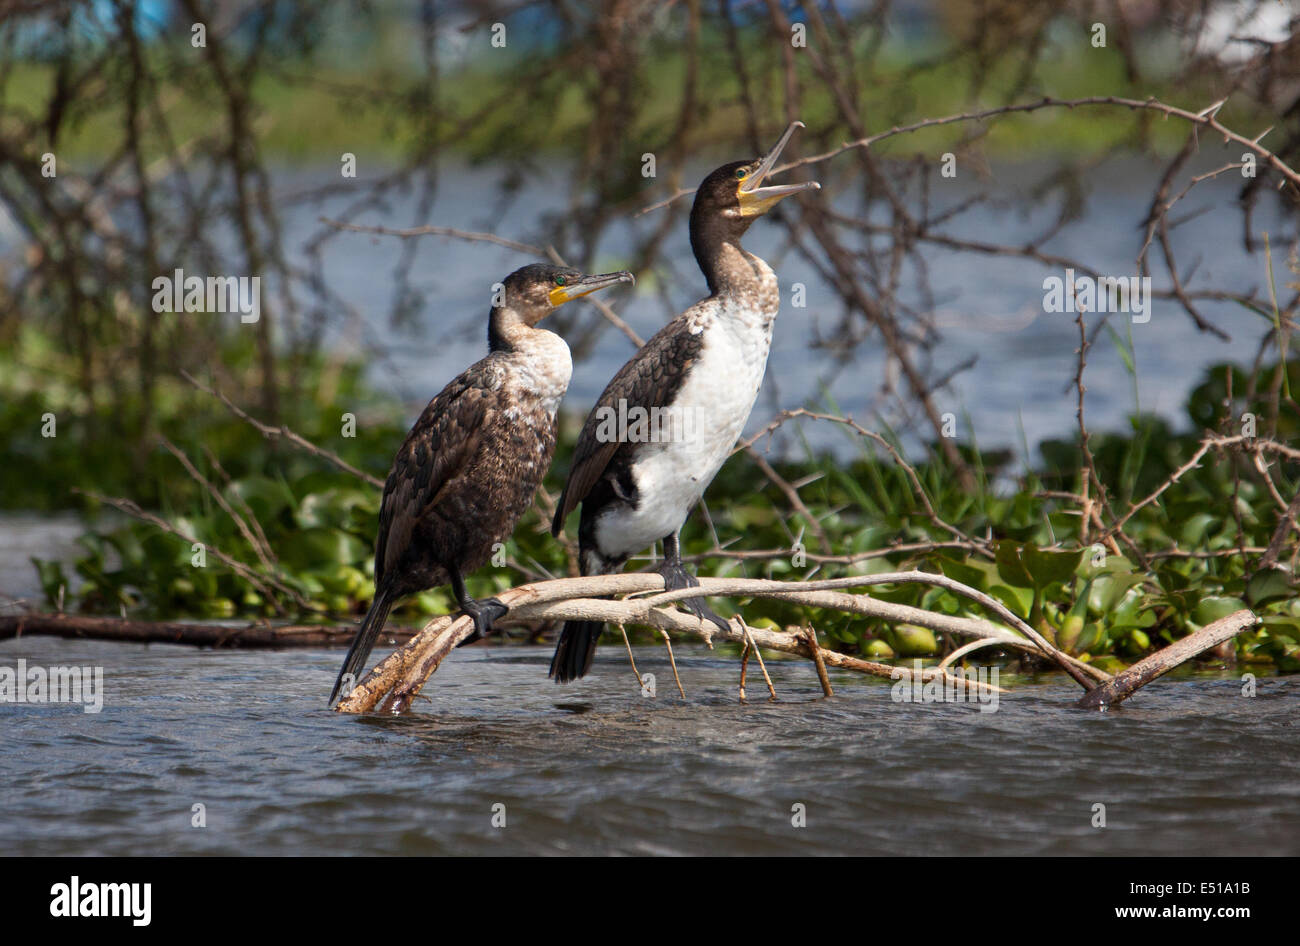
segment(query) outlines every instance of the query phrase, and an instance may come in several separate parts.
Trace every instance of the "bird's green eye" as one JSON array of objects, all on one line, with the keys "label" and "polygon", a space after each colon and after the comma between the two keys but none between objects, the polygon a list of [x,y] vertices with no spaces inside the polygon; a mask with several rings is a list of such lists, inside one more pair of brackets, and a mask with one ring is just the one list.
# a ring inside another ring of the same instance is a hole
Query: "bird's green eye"
[{"label": "bird's green eye", "polygon": [[564,287],[567,281],[565,276],[556,276],[555,279],[555,285],[559,287]]},{"label": "bird's green eye", "polygon": [[737,169],[735,175],[737,179],[744,179],[748,173],[747,169],[742,167]]}]

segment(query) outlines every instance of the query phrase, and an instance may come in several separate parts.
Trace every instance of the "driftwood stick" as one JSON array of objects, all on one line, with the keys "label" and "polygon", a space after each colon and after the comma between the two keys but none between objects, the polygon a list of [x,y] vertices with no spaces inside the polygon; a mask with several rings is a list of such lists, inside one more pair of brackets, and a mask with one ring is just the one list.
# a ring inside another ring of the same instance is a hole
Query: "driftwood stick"
[{"label": "driftwood stick", "polygon": [[669,658],[676,685],[683,700],[685,699],[684,689],[681,682],[672,648],[671,639],[667,631],[661,628],[660,632],[666,645]]},{"label": "driftwood stick", "polygon": [[[910,571],[802,582],[774,582],[762,579],[701,579],[701,587],[710,595],[754,595],[775,597],[819,607],[828,607],[880,617],[897,622],[914,623],[936,630],[983,637],[999,635],[1008,645],[1031,649],[1053,660],[1086,690],[1096,686],[1087,676],[1106,680],[1108,676],[1058,650],[1029,625],[994,598],[943,575],[914,570]],[[860,595],[835,595],[817,594],[847,588],[900,583],[921,583],[941,587],[980,603],[1022,634],[1024,639],[1002,628],[992,634],[978,632],[975,627],[997,627],[968,619],[952,619],[910,606],[897,605]],[[642,600],[649,606],[656,606],[695,596],[691,589],[677,589]],[[706,627],[702,632],[709,639]]]},{"label": "driftwood stick", "polygon": [[986,647],[997,646],[999,642],[993,639],[974,640],[955,649],[941,660],[938,666],[945,669],[963,658],[970,653]]},{"label": "driftwood stick", "polygon": [[[612,624],[638,624],[659,630],[691,633],[710,643],[715,637],[816,659],[807,641],[792,633],[740,626],[736,620],[726,632],[688,613],[659,606],[692,595],[688,592],[663,592],[663,579],[652,572],[549,580],[508,589],[497,596],[511,611],[499,624],[571,619],[597,620]],[[944,586],[959,586],[975,596],[981,594],[947,578],[918,571],[889,575],[855,576],[811,582],[784,582],[750,579],[701,578],[696,594],[778,597],[819,607],[835,608],[977,637],[995,637],[1007,645],[1050,656],[1051,652],[991,622],[936,614],[859,595],[839,593],[832,589],[865,585],[929,579]],[[436,618],[405,647],[386,658],[336,707],[342,712],[403,712],[454,647],[473,632],[472,621],[462,616]],[[818,649],[826,665],[890,679],[911,678],[914,671]],[[923,682],[939,675],[959,687],[984,686],[931,667],[918,675]],[[647,597],[618,600],[585,596],[659,592]],[[1110,679],[1101,671],[1081,665],[1100,679]],[[1014,622],[1024,623],[994,601]]]},{"label": "driftwood stick", "polygon": [[810,626],[804,629],[804,637],[811,652],[818,677],[824,696],[828,698],[834,696],[827,672],[822,650],[817,639],[816,630]]},{"label": "driftwood stick", "polygon": [[644,689],[644,683],[636,665],[629,639],[624,625],[620,624],[619,629],[624,641],[628,656],[630,665],[636,679],[638,691]]},{"label": "driftwood stick", "polygon": [[1104,710],[1125,700],[1141,687],[1188,660],[1229,640],[1259,624],[1260,620],[1251,610],[1244,609],[1226,616],[1144,658],[1115,676],[1109,681],[1085,694],[1078,702],[1078,707]]},{"label": "driftwood stick", "polygon": [[[769,692],[771,701],[776,701],[777,697],[774,687],[765,665],[759,648],[753,639],[750,627],[742,615],[738,615],[737,619],[745,635],[745,646],[751,649],[756,657]],[[744,676],[742,671],[742,690]]]},{"label": "driftwood stick", "polygon": [[[0,639],[39,635],[78,639],[91,639],[138,643],[171,643],[212,648],[271,648],[348,646],[357,629],[351,624],[327,626],[317,625],[276,626],[267,624],[227,625],[156,621],[141,621],[109,617],[43,613],[0,616]],[[392,626],[384,631],[383,637],[402,644],[414,637],[416,632]]]}]

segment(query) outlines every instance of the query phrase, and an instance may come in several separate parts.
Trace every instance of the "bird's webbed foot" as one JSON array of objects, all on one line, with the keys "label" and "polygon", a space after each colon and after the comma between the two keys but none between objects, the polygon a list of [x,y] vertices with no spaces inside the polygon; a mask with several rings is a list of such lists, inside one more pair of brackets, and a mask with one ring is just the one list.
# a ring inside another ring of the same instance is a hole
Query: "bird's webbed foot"
[{"label": "bird's webbed foot", "polygon": [[[666,590],[672,591],[690,587],[699,587],[699,581],[688,571],[680,560],[667,559],[656,571],[664,578]],[[678,601],[682,606],[702,620],[709,620],[725,631],[730,629],[729,623],[710,609],[703,597],[691,597]]]},{"label": "bird's webbed foot", "polygon": [[498,599],[494,597],[482,600],[468,599],[463,603],[462,611],[473,619],[475,629],[474,633],[460,642],[457,646],[462,646],[475,642],[484,638],[493,631],[494,622],[508,613],[509,608]]}]

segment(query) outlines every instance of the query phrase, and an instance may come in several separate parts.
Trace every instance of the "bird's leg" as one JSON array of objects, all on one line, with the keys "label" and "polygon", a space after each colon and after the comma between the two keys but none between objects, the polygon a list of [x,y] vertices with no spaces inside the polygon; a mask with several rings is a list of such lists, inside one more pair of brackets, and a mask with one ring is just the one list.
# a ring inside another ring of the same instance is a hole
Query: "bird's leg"
[{"label": "bird's leg", "polygon": [[448,568],[455,597],[462,611],[473,619],[475,630],[474,634],[464,639],[456,646],[462,646],[484,638],[492,631],[494,621],[508,613],[508,607],[495,597],[477,601],[469,596],[465,588],[463,580],[457,567]]},{"label": "bird's leg", "polygon": [[[664,578],[666,590],[670,591],[690,587],[699,587],[699,582],[685,567],[681,559],[678,532],[662,538],[664,554],[664,561],[657,571]],[[694,597],[681,600],[681,604],[688,610],[699,618],[711,621],[724,630],[729,630],[729,624],[709,608],[702,597]]]}]

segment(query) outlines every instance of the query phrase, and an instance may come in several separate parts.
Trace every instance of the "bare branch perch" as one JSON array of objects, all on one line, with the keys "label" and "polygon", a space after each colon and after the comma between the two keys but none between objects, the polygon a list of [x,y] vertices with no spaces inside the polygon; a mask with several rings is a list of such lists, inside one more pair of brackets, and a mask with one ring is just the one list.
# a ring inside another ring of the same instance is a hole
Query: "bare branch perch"
[{"label": "bare branch perch", "polygon": [[[736,619],[726,633],[690,614],[663,606],[693,594],[774,597],[814,607],[829,608],[971,637],[996,639],[1005,647],[1033,652],[1055,661],[1088,690],[1109,676],[1060,652],[996,600],[943,576],[918,571],[801,582],[784,582],[755,579],[700,578],[700,589],[664,592],[662,578],[654,574],[631,574],[562,579],[525,585],[499,593],[498,598],[512,610],[501,622],[582,619],[617,624],[632,624],[696,634],[711,646],[716,638],[825,661],[825,665],[890,679],[913,678],[910,670],[848,656],[820,648],[814,652],[803,629],[796,633],[749,627]],[[378,707],[387,712],[403,712],[450,651],[474,632],[469,618],[445,616],[432,621],[412,642],[383,661],[337,706],[343,712],[366,712]],[[938,585],[981,602],[1025,637],[1006,627],[982,620],[943,615],[858,594],[845,594],[838,589],[884,584],[919,582]],[[920,673],[922,681],[940,676],[960,687],[980,685],[933,667]],[[590,596],[658,592],[649,596],[615,600]]]}]

